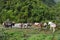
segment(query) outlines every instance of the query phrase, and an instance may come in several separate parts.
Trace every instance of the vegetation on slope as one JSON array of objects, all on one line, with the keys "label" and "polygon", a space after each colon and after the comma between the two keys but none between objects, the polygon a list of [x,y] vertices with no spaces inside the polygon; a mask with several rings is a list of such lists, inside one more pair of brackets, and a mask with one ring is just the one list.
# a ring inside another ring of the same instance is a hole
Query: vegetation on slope
[{"label": "vegetation on slope", "polygon": [[60,19],[57,17],[60,17],[60,16],[58,16],[60,12],[59,13],[60,9],[59,7],[60,7],[60,6],[56,6],[57,5],[59,5],[55,3],[54,0],[48,0],[50,1],[46,0],[0,0],[0,23],[1,23],[7,19],[10,19],[11,21],[20,22],[39,22],[47,20],[50,20],[59,21],[55,19]]}]

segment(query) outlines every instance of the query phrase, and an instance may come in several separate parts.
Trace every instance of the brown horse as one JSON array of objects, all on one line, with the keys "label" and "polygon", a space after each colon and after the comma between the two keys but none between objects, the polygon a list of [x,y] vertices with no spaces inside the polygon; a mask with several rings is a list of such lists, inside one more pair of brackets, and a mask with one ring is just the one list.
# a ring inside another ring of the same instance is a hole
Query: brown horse
[{"label": "brown horse", "polygon": [[35,28],[42,29],[42,25],[43,27],[42,23],[34,23],[33,25]]},{"label": "brown horse", "polygon": [[43,22],[39,23],[34,23],[33,26],[35,28],[42,29],[46,30],[47,28],[47,23],[41,23]]}]

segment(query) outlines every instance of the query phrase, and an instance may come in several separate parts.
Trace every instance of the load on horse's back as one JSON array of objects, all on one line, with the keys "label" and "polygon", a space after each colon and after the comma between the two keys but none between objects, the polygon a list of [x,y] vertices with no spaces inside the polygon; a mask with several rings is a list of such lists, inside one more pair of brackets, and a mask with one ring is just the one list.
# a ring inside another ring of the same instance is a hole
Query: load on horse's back
[{"label": "load on horse's back", "polygon": [[13,26],[12,22],[8,19],[4,22],[3,21],[3,25],[6,27],[12,27]]},{"label": "load on horse's back", "polygon": [[36,22],[32,25],[36,27],[36,28],[40,28],[41,30],[42,26],[42,23],[38,23]]}]

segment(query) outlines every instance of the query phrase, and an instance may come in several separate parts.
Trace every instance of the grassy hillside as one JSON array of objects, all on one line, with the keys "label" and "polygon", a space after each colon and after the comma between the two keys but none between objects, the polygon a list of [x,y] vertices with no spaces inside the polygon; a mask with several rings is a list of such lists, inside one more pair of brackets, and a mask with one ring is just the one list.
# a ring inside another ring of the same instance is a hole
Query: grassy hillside
[{"label": "grassy hillside", "polygon": [[23,29],[11,28],[13,29],[9,28],[10,29],[2,28],[4,29],[0,29],[0,40],[60,40],[60,31],[55,31],[57,32],[53,33],[50,31],[49,30],[47,31],[42,30],[40,31],[33,29]]}]

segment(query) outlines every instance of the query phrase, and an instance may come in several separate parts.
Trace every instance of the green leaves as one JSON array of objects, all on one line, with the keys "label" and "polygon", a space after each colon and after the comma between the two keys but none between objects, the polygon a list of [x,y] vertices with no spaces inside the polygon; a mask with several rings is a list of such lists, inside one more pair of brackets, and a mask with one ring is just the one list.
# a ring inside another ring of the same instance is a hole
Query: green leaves
[{"label": "green leaves", "polygon": [[[40,22],[45,20],[55,20],[55,17],[59,14],[59,10],[60,10],[60,8],[59,7],[57,7],[57,10],[55,9],[55,7],[53,7],[53,6],[49,7],[47,4],[45,4],[45,1],[46,3],[50,4],[50,2],[53,2],[53,0],[50,1],[50,0],[6,0],[6,1],[3,0],[0,1],[0,12],[1,14],[0,15],[1,17],[0,17],[1,18],[0,21],[2,21],[2,22],[5,21],[8,17],[11,21],[21,22],[22,21],[22,22],[27,22],[27,21],[33,22],[36,21],[36,22]],[[56,13],[58,13],[57,15]],[[53,4],[53,3],[51,5]],[[44,2],[43,1],[44,1]],[[59,5],[58,5],[59,6]],[[58,11],[58,12],[57,11]],[[55,15],[56,14],[56,15]],[[3,19],[4,19],[4,20]]]}]

